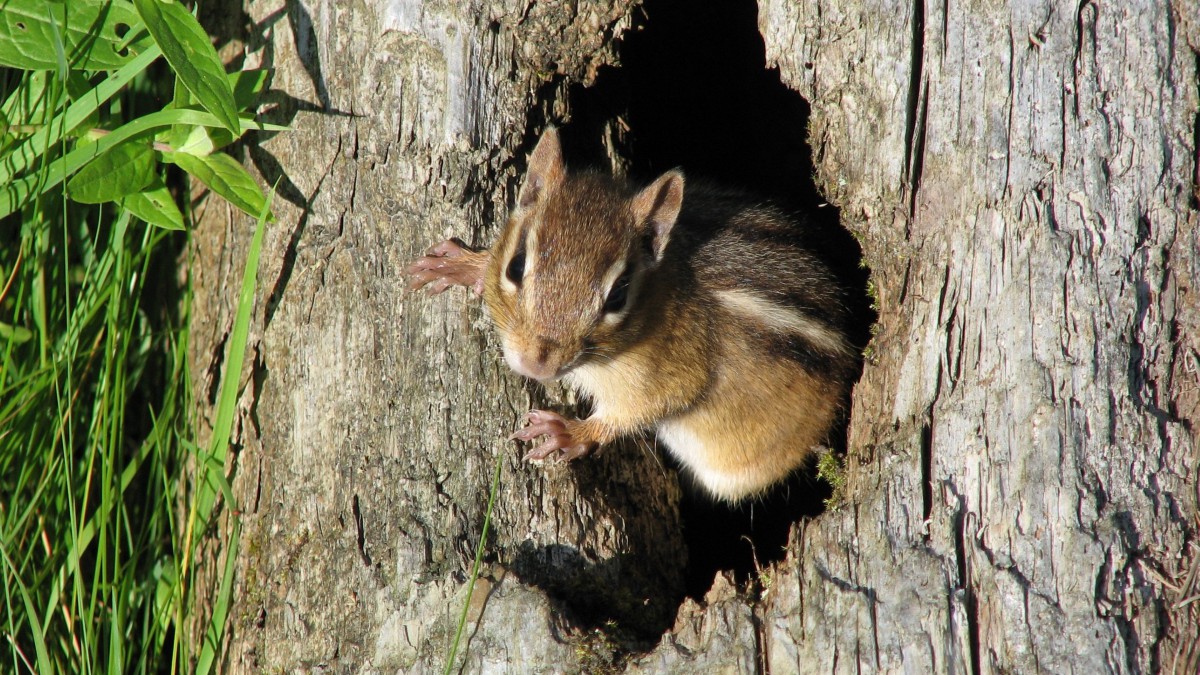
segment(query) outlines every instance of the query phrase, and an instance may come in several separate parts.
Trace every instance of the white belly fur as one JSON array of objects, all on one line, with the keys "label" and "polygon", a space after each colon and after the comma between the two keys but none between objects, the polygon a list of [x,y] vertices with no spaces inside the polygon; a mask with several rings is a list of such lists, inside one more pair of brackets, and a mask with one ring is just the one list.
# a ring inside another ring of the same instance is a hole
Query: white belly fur
[{"label": "white belly fur", "polygon": [[721,452],[719,448],[710,447],[687,426],[677,421],[669,420],[660,422],[657,427],[657,438],[689,471],[693,473],[700,484],[718,498],[730,501],[736,501],[751,493],[762,489],[761,480],[751,475],[744,475],[716,469],[709,461],[709,457],[716,453]]}]

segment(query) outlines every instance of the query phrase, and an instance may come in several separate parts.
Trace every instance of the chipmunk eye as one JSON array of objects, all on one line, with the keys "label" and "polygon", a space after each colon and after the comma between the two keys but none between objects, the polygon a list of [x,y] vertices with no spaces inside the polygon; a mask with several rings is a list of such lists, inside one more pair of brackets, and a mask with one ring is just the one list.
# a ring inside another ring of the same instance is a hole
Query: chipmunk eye
[{"label": "chipmunk eye", "polygon": [[602,311],[607,314],[615,313],[624,309],[628,298],[628,293],[631,277],[631,273],[628,269],[620,275],[610,290],[603,306]]},{"label": "chipmunk eye", "polygon": [[515,253],[507,267],[506,272],[507,278],[513,283],[519,287],[524,276],[526,255],[523,246]]}]

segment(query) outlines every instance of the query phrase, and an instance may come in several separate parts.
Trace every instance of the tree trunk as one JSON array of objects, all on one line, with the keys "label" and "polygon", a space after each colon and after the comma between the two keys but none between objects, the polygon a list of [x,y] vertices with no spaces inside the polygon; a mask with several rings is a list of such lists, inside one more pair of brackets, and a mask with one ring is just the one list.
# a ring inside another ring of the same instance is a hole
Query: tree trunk
[{"label": "tree trunk", "polygon": [[[767,61],[812,110],[784,121],[791,134],[808,133],[817,185],[861,244],[879,317],[852,403],[844,487],[820,517],[794,526],[784,559],[761,570],[755,594],[720,576],[703,603],[683,601],[686,579],[680,488],[656,453],[635,441],[566,466],[532,467],[507,437],[530,406],[562,401],[508,373],[478,304],[459,291],[432,298],[405,293],[401,270],[430,243],[452,236],[486,246],[502,224],[527,154],[545,122],[570,120],[612,166],[638,165],[637,147],[654,148],[656,127],[628,125],[615,92],[596,84],[604,65],[622,66],[636,26],[652,27],[662,2],[615,0],[518,4],[477,0],[468,7],[417,2],[371,3],[251,3],[243,17],[213,21],[228,57],[247,67],[272,66],[273,115],[294,128],[247,147],[246,160],[280,188],[265,247],[232,476],[243,530],[225,663],[235,673],[331,667],[339,671],[434,672],[444,666],[463,606],[469,619],[456,664],[466,672],[615,670],[1088,672],[1192,669],[1200,603],[1182,604],[1195,585],[1200,394],[1200,248],[1196,191],[1200,9],[1197,3],[911,3],[763,0],[757,16]],[[212,406],[252,223],[213,201],[201,203],[194,241],[193,380],[202,412]],[[466,586],[497,463],[500,471],[482,578],[468,601]],[[799,186],[810,172],[786,167],[772,172]],[[726,169],[754,171],[755,148]],[[704,97],[737,101],[737,94],[715,88]]]},{"label": "tree trunk", "polygon": [[839,2],[803,8],[780,1],[763,7],[761,23],[771,59],[813,106],[811,138],[824,188],[862,239],[880,309],[879,331],[854,401],[847,502],[798,537],[778,594],[768,600],[766,649],[771,669],[801,662],[817,670],[970,670],[974,672],[1156,671],[1174,666],[1176,647],[1194,647],[1196,623],[1188,624],[1167,581],[1196,563],[1197,443],[1188,426],[1197,420],[1198,222],[1195,192],[1200,8],[1193,2],[1094,3],[917,3],[884,11]]}]

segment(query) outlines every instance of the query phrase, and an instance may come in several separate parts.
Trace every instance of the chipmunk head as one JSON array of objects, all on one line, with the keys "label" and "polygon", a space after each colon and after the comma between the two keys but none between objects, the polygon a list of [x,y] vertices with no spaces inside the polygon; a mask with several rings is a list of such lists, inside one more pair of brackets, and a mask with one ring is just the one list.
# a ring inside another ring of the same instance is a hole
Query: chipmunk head
[{"label": "chipmunk head", "polygon": [[596,174],[567,175],[556,129],[546,130],[533,152],[517,203],[493,252],[485,278],[485,301],[502,340],[505,360],[516,373],[542,381],[556,380],[580,365],[609,359],[636,338],[633,320],[646,275],[661,261],[682,204],[684,180],[680,171],[669,171],[639,192],[610,177]]}]

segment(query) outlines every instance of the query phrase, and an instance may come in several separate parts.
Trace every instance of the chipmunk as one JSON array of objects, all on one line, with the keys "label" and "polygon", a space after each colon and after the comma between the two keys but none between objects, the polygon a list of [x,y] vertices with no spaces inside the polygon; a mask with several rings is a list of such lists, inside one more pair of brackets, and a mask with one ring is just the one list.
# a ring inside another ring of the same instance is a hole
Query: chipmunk
[{"label": "chipmunk", "polygon": [[844,290],[832,273],[805,244],[800,222],[773,207],[750,202],[735,192],[688,184],[680,170],[668,171],[642,190],[604,174],[566,172],[557,131],[550,127],[535,146],[515,207],[494,247],[474,252],[452,239],[438,244],[407,268],[412,291],[428,286],[432,294],[460,284],[480,293],[501,340],[505,360],[514,372],[544,383],[560,379],[592,400],[594,411],[586,420],[571,419],[547,410],[531,410],[513,438],[528,442],[545,436],[525,457],[576,459],[621,436],[649,429],[714,498],[733,503],[761,494],[800,467],[831,430],[855,372],[856,353],[845,332]]}]

